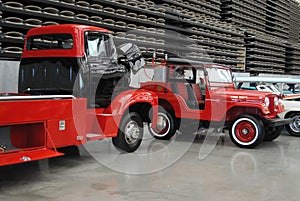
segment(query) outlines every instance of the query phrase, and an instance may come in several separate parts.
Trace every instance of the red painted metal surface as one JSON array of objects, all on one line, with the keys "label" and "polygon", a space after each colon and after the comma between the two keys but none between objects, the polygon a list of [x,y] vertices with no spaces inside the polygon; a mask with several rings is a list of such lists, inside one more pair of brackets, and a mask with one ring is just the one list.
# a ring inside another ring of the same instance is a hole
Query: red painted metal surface
[{"label": "red painted metal surface", "polygon": [[128,109],[131,106],[138,103],[146,103],[151,105],[154,111],[153,116],[153,126],[156,126],[157,118],[155,115],[157,111],[158,99],[155,93],[144,90],[130,90],[123,92],[116,97],[108,108],[87,108],[86,98],[79,98],[59,99],[57,95],[52,99],[50,98],[46,99],[41,96],[17,96],[10,98],[4,97],[0,102],[0,126],[10,126],[10,137],[11,145],[15,148],[12,150],[8,150],[0,153],[0,166],[24,162],[63,155],[57,152],[55,148],[84,144],[89,140],[97,140],[109,137],[115,137],[118,133],[118,129],[122,116]]},{"label": "red painted metal surface", "polygon": [[152,121],[154,125],[151,126],[155,128],[157,120],[157,115],[156,117],[157,112],[158,98],[156,93],[150,91],[144,90],[128,90],[121,93],[113,100],[108,108],[104,108],[88,109],[87,113],[86,128],[86,133],[100,133],[108,137],[116,137],[118,132],[118,126],[124,113],[128,110],[130,106],[137,104],[143,103],[150,104],[153,110]]},{"label": "red painted metal surface", "polygon": [[86,142],[85,124],[81,122],[85,122],[86,106],[86,99],[79,98],[77,99],[60,99],[54,98],[42,99],[39,97],[28,96],[28,99],[21,97],[16,97],[9,99],[6,97],[0,99],[0,126],[10,126],[10,139],[11,145],[10,149],[0,153],[0,166],[52,157],[63,155],[55,150],[57,148],[66,146],[79,145]]},{"label": "red painted metal surface", "polygon": [[39,96],[36,96],[36,99],[30,100],[9,100],[1,101],[0,108],[0,125],[11,125],[25,123],[30,123],[41,122],[46,121],[50,119],[58,119],[73,118],[73,106],[77,113],[81,112],[80,109],[85,115],[86,105],[86,100],[81,98],[73,99],[48,99],[44,100],[39,98]]},{"label": "red painted metal surface", "polygon": [[55,150],[48,149],[44,147],[36,147],[38,148],[30,149],[25,149],[18,151],[6,152],[0,153],[0,166],[8,165],[32,161],[39,160],[47,158],[57,157],[59,156],[63,156],[64,154],[59,152]]}]

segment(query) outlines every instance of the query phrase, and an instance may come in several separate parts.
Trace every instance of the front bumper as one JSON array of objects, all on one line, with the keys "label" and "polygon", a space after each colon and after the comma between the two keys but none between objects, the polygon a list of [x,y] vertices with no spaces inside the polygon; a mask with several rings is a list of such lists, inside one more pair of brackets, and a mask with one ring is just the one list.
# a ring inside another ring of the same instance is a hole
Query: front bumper
[{"label": "front bumper", "polygon": [[285,118],[287,119],[280,118],[277,118],[273,119],[263,119],[264,126],[265,124],[268,127],[274,127],[283,126],[290,123],[293,120],[290,118]]}]

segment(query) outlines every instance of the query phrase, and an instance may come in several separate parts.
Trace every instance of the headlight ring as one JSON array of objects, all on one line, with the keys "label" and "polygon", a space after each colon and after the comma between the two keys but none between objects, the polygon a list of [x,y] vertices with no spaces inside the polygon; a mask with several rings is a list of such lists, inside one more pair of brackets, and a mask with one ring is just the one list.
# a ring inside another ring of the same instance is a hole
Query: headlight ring
[{"label": "headlight ring", "polygon": [[277,106],[279,105],[279,101],[278,97],[275,97],[274,100],[274,105]]},{"label": "headlight ring", "polygon": [[270,99],[267,97],[265,97],[264,101],[265,107],[269,107],[270,103]]}]

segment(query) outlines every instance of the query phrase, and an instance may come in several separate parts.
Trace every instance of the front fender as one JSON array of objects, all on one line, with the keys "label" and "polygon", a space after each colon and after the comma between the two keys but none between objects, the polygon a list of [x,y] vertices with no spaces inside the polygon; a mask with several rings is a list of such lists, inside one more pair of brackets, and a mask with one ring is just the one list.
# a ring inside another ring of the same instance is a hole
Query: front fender
[{"label": "front fender", "polygon": [[236,102],[235,104],[232,104],[228,106],[225,118],[227,120],[225,121],[230,121],[236,117],[237,116],[244,113],[250,114],[254,114],[263,117],[263,116],[266,118],[270,118],[270,112],[265,110],[264,106],[262,104],[256,103],[242,102],[244,103],[238,102],[240,103]]},{"label": "front fender", "polygon": [[[151,116],[152,127],[156,127],[157,120],[158,106],[158,96],[153,92],[146,90],[142,89],[138,89],[136,90],[130,90],[122,92],[114,98],[109,107],[104,110],[103,114],[101,114],[102,118],[107,122],[114,122],[115,126],[113,129],[111,125],[109,125],[111,134],[112,133],[116,133],[118,126],[119,125],[123,115],[130,107],[136,105],[136,104],[145,103],[150,104],[152,108],[152,118]],[[141,114],[142,116],[147,114]],[[112,119],[110,120],[107,119]]]},{"label": "front fender", "polygon": [[158,104],[158,96],[153,92],[146,90],[142,89],[139,89],[135,90],[131,90],[125,91],[121,93],[117,96],[114,99],[111,103],[111,105],[104,111],[108,113],[121,115],[131,106],[137,103],[148,103],[152,106],[157,106]]}]

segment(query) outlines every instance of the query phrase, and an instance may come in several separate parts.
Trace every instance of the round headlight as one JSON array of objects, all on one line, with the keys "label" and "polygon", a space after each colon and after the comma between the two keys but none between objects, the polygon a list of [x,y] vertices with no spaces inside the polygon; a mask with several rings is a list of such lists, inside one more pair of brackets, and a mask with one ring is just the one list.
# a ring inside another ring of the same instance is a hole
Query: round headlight
[{"label": "round headlight", "polygon": [[274,105],[277,106],[279,105],[279,101],[278,97],[275,97],[274,100]]},{"label": "round headlight", "polygon": [[270,99],[267,97],[265,97],[264,103],[266,107],[269,107],[270,103]]}]

